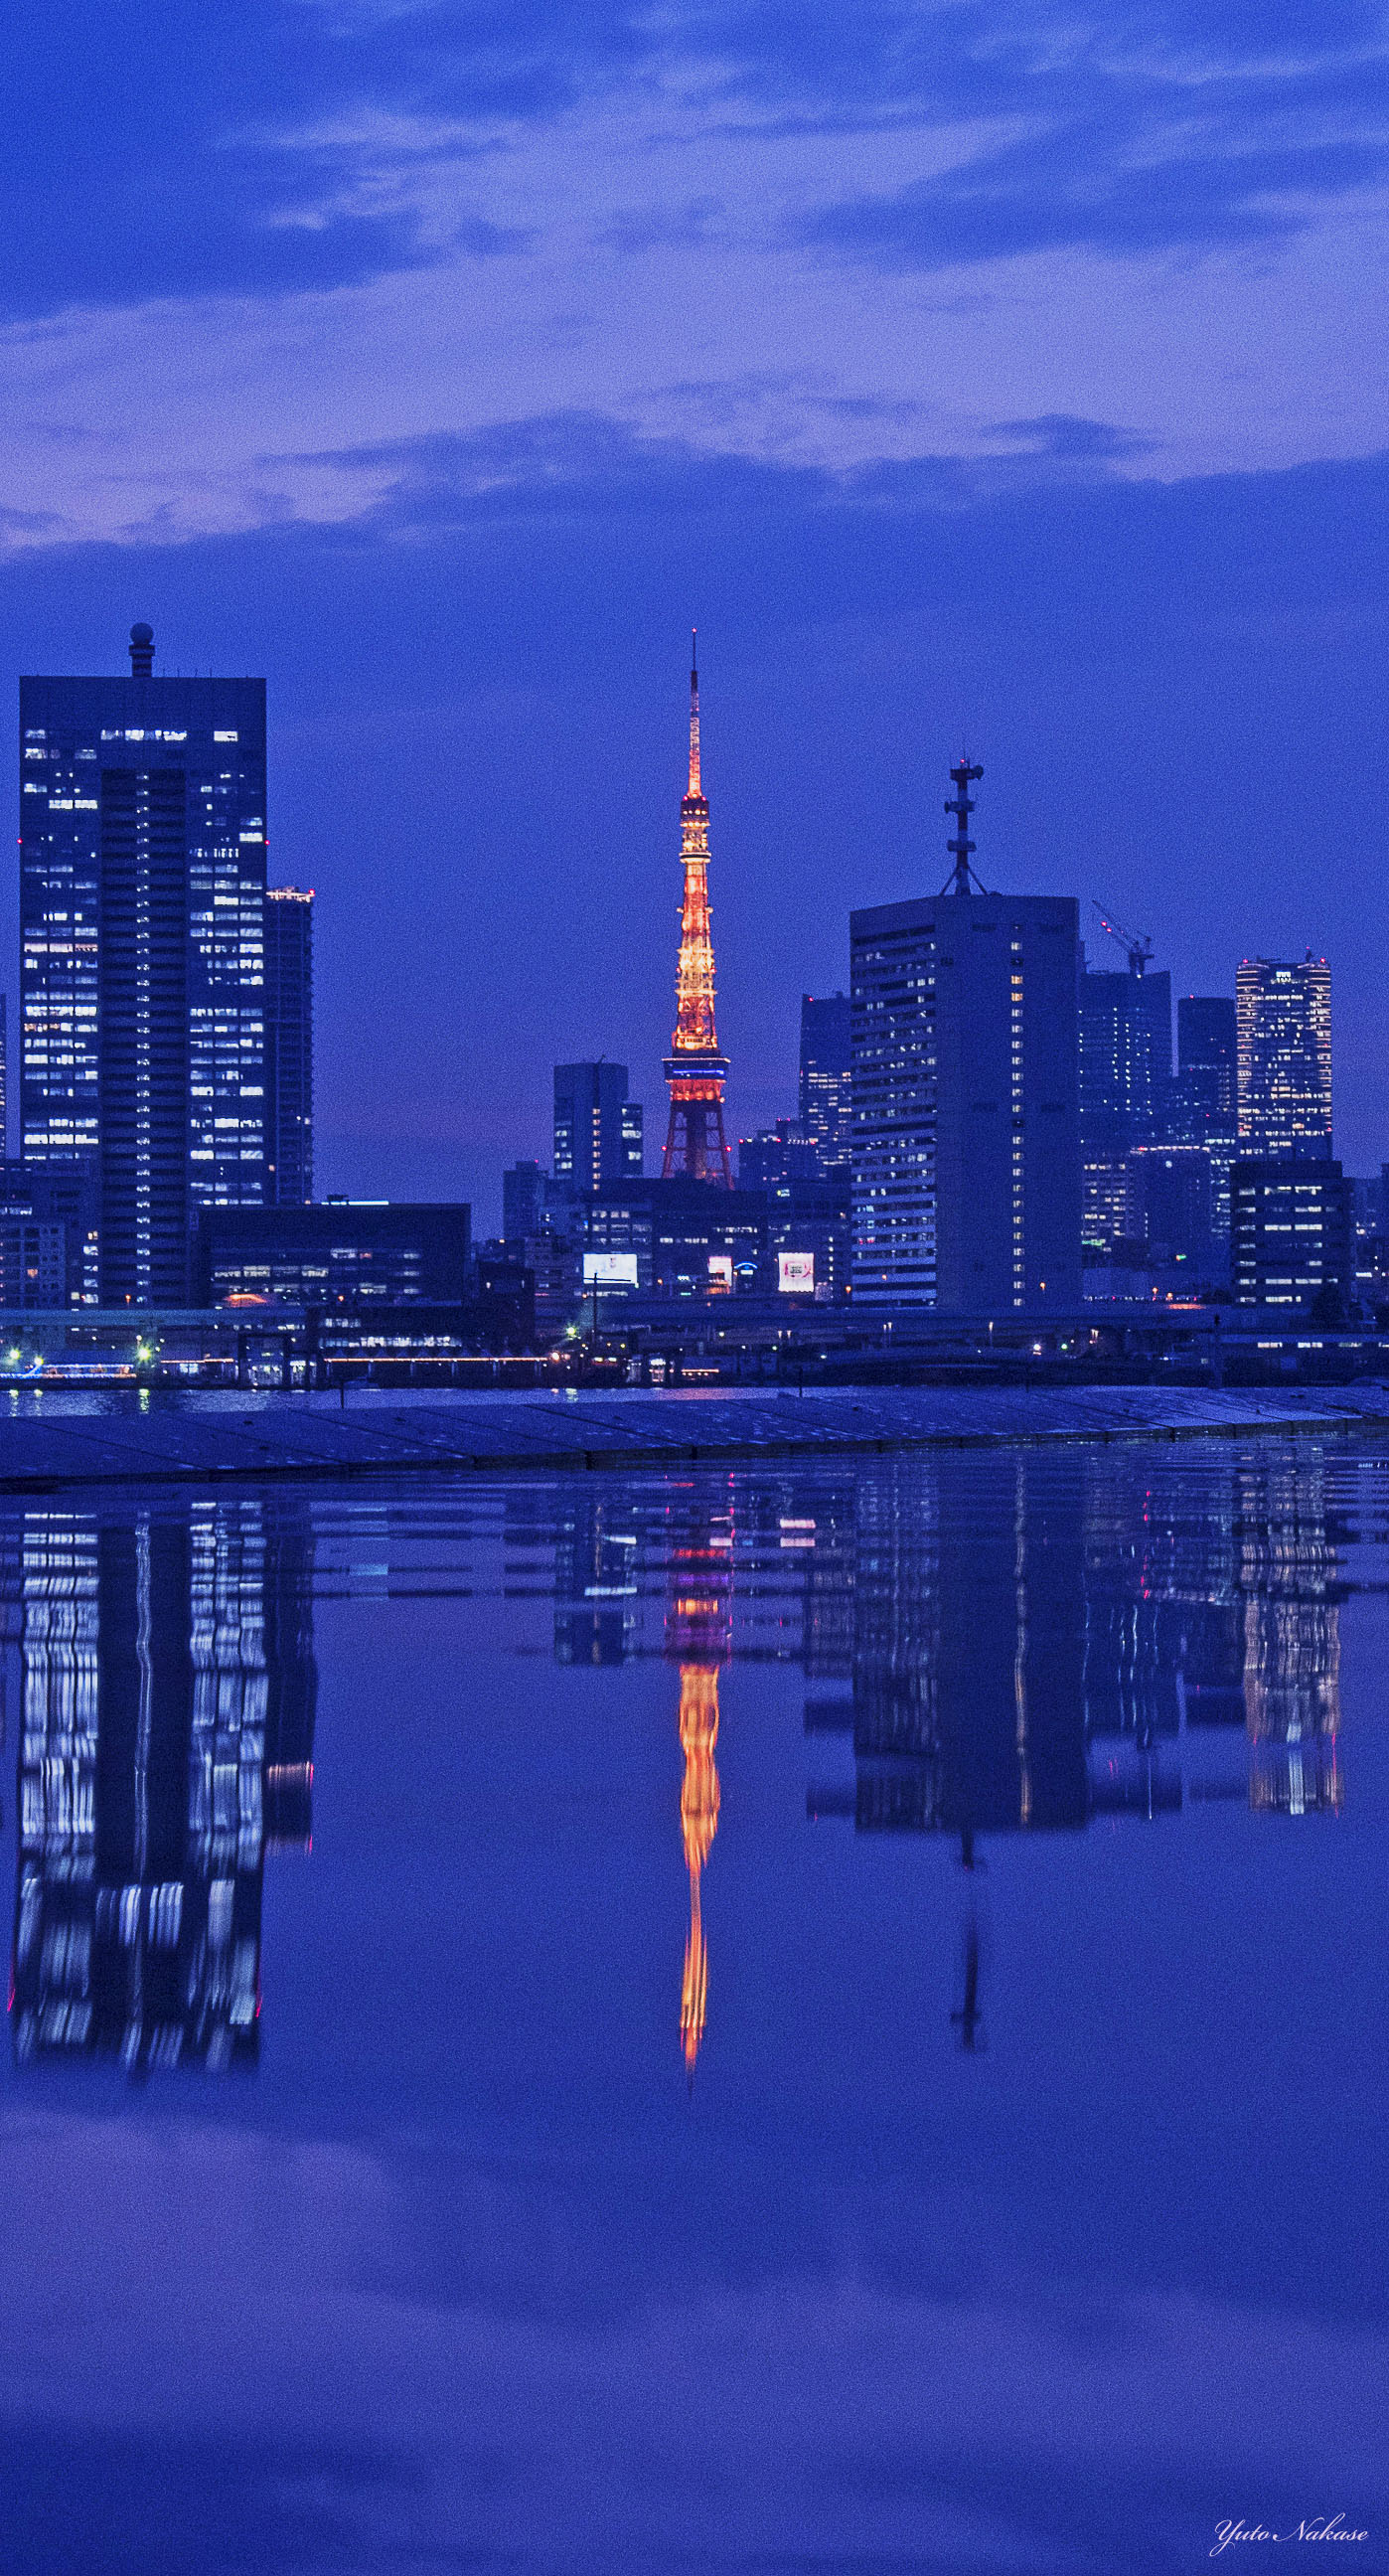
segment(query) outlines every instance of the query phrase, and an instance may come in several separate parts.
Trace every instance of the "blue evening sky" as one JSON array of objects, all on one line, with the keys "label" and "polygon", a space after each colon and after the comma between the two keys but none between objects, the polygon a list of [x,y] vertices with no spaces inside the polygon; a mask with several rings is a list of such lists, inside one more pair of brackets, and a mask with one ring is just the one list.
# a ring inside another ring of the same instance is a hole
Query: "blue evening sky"
[{"label": "blue evening sky", "polygon": [[798,995],[843,982],[849,906],[931,888],[945,876],[944,767],[964,734],[985,768],[978,832],[986,880],[1100,897],[1153,937],[1181,989],[1230,989],[1240,954],[1326,952],[1334,969],[1339,1147],[1360,1171],[1389,1153],[1389,1090],[1379,1032],[1386,918],[1384,263],[1389,37],[1380,7],[1144,0],[1129,8],[707,0],[704,6],[378,0],[40,2],[4,28],[0,646],[8,669],[120,668],[130,619],[151,617],[162,667],[265,671],[272,699],[272,870],[320,890],[320,1185],[474,1195],[494,1223],[501,1162],[546,1147],[549,1066],[557,1055],[622,1055],[660,1125],[659,1060],[672,1016],[685,638],[700,624],[721,1004],[735,1128],[792,1107]]}]

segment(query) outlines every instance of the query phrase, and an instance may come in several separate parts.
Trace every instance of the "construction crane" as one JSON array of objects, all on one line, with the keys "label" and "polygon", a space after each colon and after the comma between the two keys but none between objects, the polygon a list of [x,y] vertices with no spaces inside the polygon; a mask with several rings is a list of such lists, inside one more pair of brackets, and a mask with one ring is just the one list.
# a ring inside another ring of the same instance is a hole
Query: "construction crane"
[{"label": "construction crane", "polygon": [[1128,930],[1094,898],[1092,900],[1103,931],[1127,952],[1130,974],[1141,978],[1154,953],[1153,941],[1145,935],[1135,934]]}]

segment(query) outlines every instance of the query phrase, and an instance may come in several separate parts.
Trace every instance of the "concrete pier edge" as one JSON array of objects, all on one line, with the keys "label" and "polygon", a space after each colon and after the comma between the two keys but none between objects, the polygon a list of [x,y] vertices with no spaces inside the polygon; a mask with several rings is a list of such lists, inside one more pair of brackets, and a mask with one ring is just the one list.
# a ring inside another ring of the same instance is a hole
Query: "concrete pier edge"
[{"label": "concrete pier edge", "polygon": [[849,1389],[688,1399],[651,1394],[587,1399],[516,1397],[463,1405],[409,1404],[332,1411],[288,1400],[258,1412],[162,1412],[0,1420],[0,1492],[17,1496],[96,1488],[361,1479],[434,1473],[486,1476],[687,1470],[692,1467],[775,1465],[953,1449],[1154,1443],[1301,1435],[1334,1438],[1389,1429],[1389,1385],[1353,1387],[1215,1391],[1128,1387],[1078,1390]]}]

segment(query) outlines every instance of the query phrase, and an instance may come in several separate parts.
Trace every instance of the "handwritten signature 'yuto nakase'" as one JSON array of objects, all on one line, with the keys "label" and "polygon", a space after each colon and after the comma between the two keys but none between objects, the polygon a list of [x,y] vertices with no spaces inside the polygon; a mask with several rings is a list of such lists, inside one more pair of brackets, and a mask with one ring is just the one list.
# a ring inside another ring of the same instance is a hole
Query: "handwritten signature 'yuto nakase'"
[{"label": "handwritten signature 'yuto nakase'", "polygon": [[1366,2530],[1347,2527],[1344,2513],[1302,2520],[1297,2526],[1286,2530],[1278,2530],[1258,2522],[1249,2523],[1241,2519],[1226,2520],[1217,2525],[1216,2541],[1209,2554],[1217,2558],[1231,2543],[1318,2541],[1364,2542],[1368,2536]]}]

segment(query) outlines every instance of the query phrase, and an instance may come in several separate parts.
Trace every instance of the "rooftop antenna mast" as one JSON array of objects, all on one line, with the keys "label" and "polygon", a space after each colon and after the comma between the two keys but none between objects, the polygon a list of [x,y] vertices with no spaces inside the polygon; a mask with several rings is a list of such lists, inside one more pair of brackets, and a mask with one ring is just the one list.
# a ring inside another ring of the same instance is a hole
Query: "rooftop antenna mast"
[{"label": "rooftop antenna mast", "polygon": [[974,800],[968,793],[969,786],[983,777],[982,766],[970,764],[966,753],[962,751],[959,762],[949,772],[956,791],[955,797],[945,802],[945,811],[956,818],[957,834],[947,845],[954,862],[952,874],[941,893],[967,894],[986,891],[970,863],[976,844],[968,836],[968,819],[974,808]]},{"label": "rooftop antenna mast", "polygon": [[1102,930],[1126,951],[1131,975],[1141,978],[1154,953],[1153,941],[1146,934],[1135,934],[1125,928],[1112,913],[1107,912],[1097,899],[1092,899],[1093,906],[1099,917]]}]

